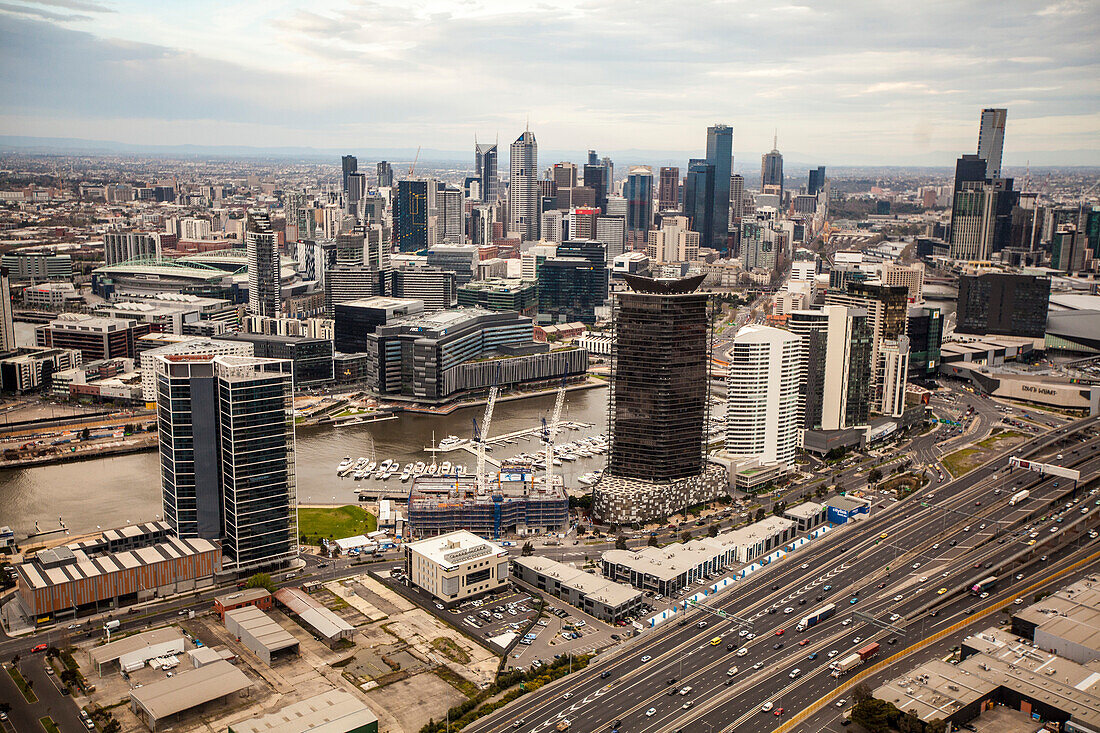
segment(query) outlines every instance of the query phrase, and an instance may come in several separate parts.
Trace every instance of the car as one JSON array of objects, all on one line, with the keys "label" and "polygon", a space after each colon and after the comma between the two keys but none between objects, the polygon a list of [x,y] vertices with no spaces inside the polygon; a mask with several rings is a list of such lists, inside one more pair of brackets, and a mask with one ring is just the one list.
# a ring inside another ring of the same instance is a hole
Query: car
[{"label": "car", "polygon": [[806,563],[804,563],[799,567],[804,570],[809,568],[809,565]]},{"label": "car", "polygon": [[804,639],[798,642],[799,647],[800,646],[805,646],[809,643],[807,639]]},{"label": "car", "polygon": [[1043,556],[1041,556],[1040,561],[1042,562],[1046,562],[1047,560],[1047,556],[1045,555]]},{"label": "car", "polygon": [[31,653],[37,653],[47,651],[48,645],[44,643],[40,644],[36,645],[31,649]]},{"label": "car", "polygon": [[52,666],[47,665],[45,668],[45,671],[47,675],[51,676],[55,675],[55,671]]},{"label": "car", "polygon": [[616,634],[612,634],[611,633],[610,638],[615,641],[620,641],[621,639],[620,635]]},{"label": "car", "polygon": [[858,598],[851,598],[849,602],[851,606],[857,603],[858,602]]},{"label": "car", "polygon": [[957,541],[953,539],[949,543],[951,547],[953,547],[957,545]]},{"label": "car", "polygon": [[748,651],[748,649],[744,647],[742,647],[736,652],[736,656],[740,656],[739,657],[747,655]]},{"label": "car", "polygon": [[652,707],[647,710],[646,710],[645,714],[647,717],[651,717],[655,715],[657,711],[656,710],[656,709]]},{"label": "car", "polygon": [[847,626],[851,624],[853,619],[849,618],[842,621],[841,625],[843,626]]},{"label": "car", "polygon": [[780,708],[775,709],[773,715],[779,717],[777,716],[782,716],[784,713],[784,708],[780,707]]},{"label": "car", "polygon": [[885,588],[886,584],[885,582],[880,582],[877,587],[880,589]]},{"label": "car", "polygon": [[937,550],[940,548],[940,544],[939,543],[935,543],[932,547],[933,550]]},{"label": "car", "polygon": [[761,708],[761,712],[770,712],[773,708],[773,703],[769,701],[764,703]]},{"label": "car", "polygon": [[518,728],[525,724],[525,720],[521,718],[514,721],[512,727],[514,728]]},{"label": "car", "polygon": [[976,500],[974,503],[975,506],[981,506],[981,502],[980,500]]},{"label": "car", "polygon": [[730,678],[726,680],[725,685],[726,686],[730,686],[736,683],[738,681],[732,678]]},{"label": "car", "polygon": [[838,650],[830,650],[827,655],[828,658],[832,658],[838,655]]},{"label": "car", "polygon": [[765,664],[761,661],[754,664],[752,668],[755,670],[757,670],[761,669],[764,665]]},{"label": "car", "polygon": [[726,645],[727,652],[728,651],[732,651],[738,646],[734,643],[730,643]]},{"label": "car", "polygon": [[854,644],[858,644],[862,639],[862,637],[858,636],[857,636],[853,638],[852,642],[853,646]]},{"label": "car", "polygon": [[643,656],[642,656],[640,661],[644,663],[649,661],[653,658],[649,655],[645,655]]},{"label": "car", "polygon": [[823,590],[826,591],[828,591],[832,590],[832,586],[827,584],[828,585],[823,586]]},{"label": "car", "polygon": [[704,621],[700,621],[696,624],[697,628],[703,629],[701,628],[706,628],[708,622]]},{"label": "car", "polygon": [[[677,683],[677,678],[673,677],[674,678],[669,678],[665,681],[667,685],[671,685]],[[675,690],[672,691],[675,692]]]},{"label": "car", "polygon": [[609,670],[604,670],[600,675],[601,680],[602,679],[606,679],[611,676],[611,671]]},{"label": "car", "polygon": [[913,569],[917,569],[921,567],[921,563],[920,562],[916,562],[911,566]]},{"label": "car", "polygon": [[1021,573],[1022,574],[1018,574],[1015,576],[1015,580],[1019,581],[1023,579],[1024,577],[1025,576]]},{"label": "car", "polygon": [[840,698],[835,704],[836,707],[841,708],[846,704],[846,698]]},{"label": "car", "polygon": [[756,638],[756,634],[752,632],[750,632],[744,637],[748,640],[752,640],[752,639]]},{"label": "car", "polygon": [[749,633],[746,629],[741,629],[742,630],[739,630],[738,634],[740,637],[744,637]]},{"label": "car", "polygon": [[442,610],[444,609],[444,606],[442,604],[437,602],[437,603],[434,604],[437,609]]},{"label": "car", "polygon": [[899,595],[894,596],[893,601],[896,602],[903,600],[903,595],[899,594]]},{"label": "car", "polygon": [[777,636],[781,636],[785,633],[785,629],[781,628],[780,628],[775,631],[775,635]]},{"label": "car", "polygon": [[567,700],[573,697],[573,692],[570,691],[563,694],[562,697],[563,700]]},{"label": "car", "polygon": [[782,649],[784,645],[780,642],[773,645],[773,649],[776,650]]},{"label": "car", "polygon": [[686,701],[682,706],[682,709],[686,709],[685,710],[689,709],[694,706],[694,701],[688,700],[690,701]]},{"label": "car", "polygon": [[793,613],[794,609],[791,607],[787,607],[783,609],[784,614],[789,614]]},{"label": "car", "polygon": [[946,594],[948,589],[945,587],[941,587],[941,588],[937,590],[937,595],[941,595]]},{"label": "car", "polygon": [[1023,602],[1023,598],[1017,598],[1013,601],[1014,605],[1021,605]]}]

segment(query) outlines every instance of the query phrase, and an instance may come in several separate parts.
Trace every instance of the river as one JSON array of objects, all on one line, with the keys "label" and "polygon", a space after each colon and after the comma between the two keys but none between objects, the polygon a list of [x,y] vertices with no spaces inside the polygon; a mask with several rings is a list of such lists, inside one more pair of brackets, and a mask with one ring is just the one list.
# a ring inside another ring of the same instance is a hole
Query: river
[{"label": "river", "polygon": [[[83,534],[110,527],[155,520],[161,515],[159,453],[155,451],[0,472],[0,525],[10,525],[20,540],[38,523],[41,530],[56,528],[60,517],[73,534]],[[367,456],[372,440],[377,461],[391,458],[403,464],[420,460],[431,461],[424,448],[448,435],[471,437],[473,417],[481,424],[484,408],[471,406],[445,416],[408,414],[383,422],[338,428],[324,427],[297,430],[296,470],[299,502],[320,504],[357,501],[353,490],[364,483],[336,476],[336,467],[345,456]],[[595,425],[590,429],[562,432],[559,443],[606,431],[608,390],[600,388],[567,392],[562,419]],[[548,395],[497,403],[489,435],[493,436],[539,426],[543,418],[549,420],[556,396]],[[576,476],[603,466],[607,456],[599,455],[581,459],[554,469],[564,475],[568,486],[578,486]],[[498,445],[489,455],[497,459],[536,450],[537,440]],[[442,455],[439,459],[462,463],[473,474],[476,457],[462,450]],[[391,486],[401,486],[396,476],[385,483]]]}]

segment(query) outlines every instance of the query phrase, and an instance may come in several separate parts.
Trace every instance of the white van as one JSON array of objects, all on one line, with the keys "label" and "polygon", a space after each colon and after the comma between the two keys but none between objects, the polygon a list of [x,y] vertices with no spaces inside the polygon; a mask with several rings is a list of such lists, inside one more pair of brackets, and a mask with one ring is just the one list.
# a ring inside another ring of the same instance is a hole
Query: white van
[{"label": "white van", "polygon": [[801,675],[801,670],[797,668],[796,668],[790,672],[789,676],[791,679],[795,679]]}]

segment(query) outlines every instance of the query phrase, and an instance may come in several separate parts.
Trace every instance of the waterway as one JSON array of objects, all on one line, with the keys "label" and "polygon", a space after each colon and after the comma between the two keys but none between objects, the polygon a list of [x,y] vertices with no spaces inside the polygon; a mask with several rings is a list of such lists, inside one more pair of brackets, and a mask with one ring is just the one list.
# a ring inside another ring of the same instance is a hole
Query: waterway
[{"label": "waterway", "polygon": [[[38,521],[40,530],[54,529],[62,518],[72,534],[83,534],[110,527],[159,519],[161,512],[159,453],[148,452],[22,469],[0,471],[0,526],[9,525],[22,540]],[[372,442],[375,460],[394,459],[402,465],[420,460],[431,462],[431,453],[423,450],[448,435],[471,438],[474,418],[481,424],[484,407],[470,407],[442,416],[405,413],[389,421],[336,428],[324,427],[297,430],[296,468],[299,503],[316,504],[356,502],[355,488],[362,488],[370,482],[336,476],[337,466],[344,457],[369,457]],[[590,435],[606,433],[608,390],[600,388],[567,392],[561,419],[594,425],[588,429],[564,431],[558,438],[559,444]],[[550,419],[556,395],[547,395],[498,403],[490,428],[490,437],[541,426],[541,419]],[[598,455],[557,466],[554,471],[565,477],[567,486],[578,487],[577,476],[604,466],[606,455]],[[497,444],[488,456],[498,459],[538,449],[537,437],[510,444]],[[440,454],[439,459],[464,464],[472,475],[477,459],[465,450]],[[390,487],[409,487],[395,476],[383,484]]]}]

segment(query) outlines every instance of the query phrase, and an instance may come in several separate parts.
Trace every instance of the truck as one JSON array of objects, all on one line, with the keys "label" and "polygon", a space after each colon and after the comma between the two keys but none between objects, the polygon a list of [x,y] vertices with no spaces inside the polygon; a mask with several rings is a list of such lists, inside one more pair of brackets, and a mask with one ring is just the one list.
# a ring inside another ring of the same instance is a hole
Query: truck
[{"label": "truck", "polygon": [[571,727],[571,721],[567,719],[562,719],[556,726],[557,731],[565,731]]},{"label": "truck", "polygon": [[863,660],[859,654],[852,654],[845,657],[835,664],[830,676],[838,678],[862,664]]},{"label": "truck", "polygon": [[983,579],[971,587],[971,591],[973,595],[979,595],[987,591],[996,583],[996,576],[991,576]]},{"label": "truck", "polygon": [[880,651],[880,645],[877,643],[871,643],[859,649],[856,652],[862,662],[874,656]]},{"label": "truck", "polygon": [[108,631],[114,630],[119,628],[120,624],[120,620],[108,620],[104,625],[104,629]]},{"label": "truck", "polygon": [[1014,506],[1028,498],[1030,494],[1029,490],[1023,490],[1016,493],[1011,497],[1009,502],[1010,506]]},{"label": "truck", "polygon": [[795,629],[800,632],[803,631],[830,617],[835,611],[835,606],[832,604],[827,604],[801,619]]}]

